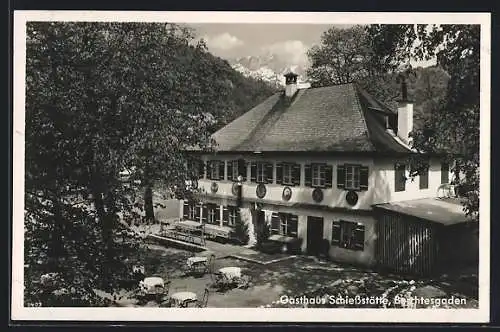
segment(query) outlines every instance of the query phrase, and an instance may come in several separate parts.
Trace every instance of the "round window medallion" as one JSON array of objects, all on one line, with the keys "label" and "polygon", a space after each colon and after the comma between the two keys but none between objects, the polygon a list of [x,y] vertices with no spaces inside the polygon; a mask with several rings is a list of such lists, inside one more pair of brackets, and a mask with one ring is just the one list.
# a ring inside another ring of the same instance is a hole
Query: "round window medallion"
[{"label": "round window medallion", "polygon": [[233,183],[232,188],[232,194],[236,196],[238,195],[238,183],[234,182],[236,183]]},{"label": "round window medallion", "polygon": [[322,201],[323,199],[323,193],[321,189],[319,188],[315,188],[312,193],[312,197],[314,201],[318,203]]},{"label": "round window medallion", "polygon": [[257,185],[256,190],[256,194],[258,198],[263,198],[266,194],[267,191],[265,185],[261,183]]},{"label": "round window medallion", "polygon": [[212,193],[216,193],[218,190],[218,184],[215,182],[214,181],[211,185],[211,189]]},{"label": "round window medallion", "polygon": [[288,201],[289,201],[292,195],[292,191],[290,187],[285,187],[283,190],[282,196],[283,200]]},{"label": "round window medallion", "polygon": [[354,206],[358,201],[358,194],[354,191],[349,191],[346,195],[346,200],[349,205]]}]

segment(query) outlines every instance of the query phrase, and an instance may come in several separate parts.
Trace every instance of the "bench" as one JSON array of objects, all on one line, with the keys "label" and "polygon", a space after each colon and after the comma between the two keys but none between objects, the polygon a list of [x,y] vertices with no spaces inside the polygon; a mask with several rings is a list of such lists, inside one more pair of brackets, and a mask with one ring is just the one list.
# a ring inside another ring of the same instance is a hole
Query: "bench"
[{"label": "bench", "polygon": [[191,233],[182,232],[173,230],[167,230],[162,234],[164,237],[171,238],[176,240],[190,243],[202,246],[206,245],[205,244],[204,238],[201,236],[196,235]]}]

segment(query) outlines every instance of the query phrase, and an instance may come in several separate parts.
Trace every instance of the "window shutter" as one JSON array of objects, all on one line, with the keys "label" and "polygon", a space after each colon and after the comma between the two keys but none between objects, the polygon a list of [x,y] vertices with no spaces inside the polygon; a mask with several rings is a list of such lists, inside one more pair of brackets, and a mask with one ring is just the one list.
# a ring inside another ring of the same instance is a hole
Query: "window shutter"
[{"label": "window shutter", "polygon": [[215,208],[215,214],[216,214],[215,219],[219,224],[220,222],[220,218],[221,220],[220,213],[220,209],[221,209],[220,205],[216,205]]},{"label": "window shutter", "polygon": [[[238,162],[238,177],[240,174],[243,178],[243,181],[246,181],[247,171],[247,164],[244,159],[239,159]],[[232,179],[236,181],[238,179]]]},{"label": "window shutter", "polygon": [[337,188],[342,189],[346,188],[345,187],[345,166],[343,165],[338,165],[337,168]]},{"label": "window shutter", "polygon": [[311,166],[310,164],[306,164],[305,167],[305,186],[312,186],[312,171]]},{"label": "window shutter", "polygon": [[333,169],[331,165],[325,165],[325,186],[326,188],[330,188],[332,187],[332,183]]},{"label": "window shutter", "polygon": [[280,232],[280,218],[278,213],[274,212],[273,211],[271,218],[271,229],[270,227],[271,234],[279,234]]},{"label": "window shutter", "polygon": [[282,184],[283,176],[283,164],[281,163],[277,163],[276,166],[276,184]]},{"label": "window shutter", "polygon": [[195,209],[194,215],[195,217],[195,221],[199,222],[200,220],[200,210],[201,206],[199,205],[191,205],[191,207]]},{"label": "window shutter", "polygon": [[293,214],[290,214],[289,217],[287,229],[288,231],[288,236],[297,237],[298,233],[298,216]]},{"label": "window shutter", "polygon": [[227,206],[224,206],[223,209],[223,225],[227,226],[229,222],[229,211]]},{"label": "window shutter", "polygon": [[201,160],[200,160],[198,164],[198,171],[199,179],[203,179],[205,174],[205,162]]},{"label": "window shutter", "polygon": [[396,164],[395,167],[395,191],[397,192],[401,191],[405,191],[405,185],[406,181],[405,174],[405,165],[400,164]]},{"label": "window shutter", "polygon": [[355,229],[354,232],[354,249],[360,250],[364,250],[364,242],[365,226],[363,225],[358,224]]},{"label": "window shutter", "polygon": [[368,182],[369,174],[368,167],[364,166],[361,166],[360,169],[360,190],[364,191],[368,190]]},{"label": "window shutter", "polygon": [[201,217],[202,223],[207,223],[208,209],[207,205],[203,205],[202,208],[202,215]]},{"label": "window shutter", "polygon": [[273,170],[274,166],[273,163],[266,163],[265,166],[265,171],[266,183],[273,183]]},{"label": "window shutter", "polygon": [[338,221],[333,221],[332,224],[332,237],[331,244],[336,246],[340,246],[341,234],[341,223]]},{"label": "window shutter", "polygon": [[189,204],[185,199],[183,206],[183,217],[184,219],[188,219],[189,213]]},{"label": "window shutter", "polygon": [[292,180],[293,184],[299,186],[301,181],[301,165],[299,164],[294,164],[292,167]]},{"label": "window shutter", "polygon": [[257,167],[257,163],[255,162],[251,162],[251,176],[250,181],[252,182],[256,182]]},{"label": "window shutter", "polygon": [[223,160],[218,162],[219,170],[219,180],[225,180],[225,160],[224,162]]},{"label": "window shutter", "polygon": [[207,179],[211,179],[211,171],[213,164],[212,166],[213,161],[207,161],[206,166],[206,175]]},{"label": "window shutter", "polygon": [[237,180],[232,178],[233,172],[233,161],[231,160],[227,162],[227,180],[231,181]]},{"label": "window shutter", "polygon": [[428,189],[429,171],[429,170],[428,166],[426,166],[420,171],[419,178],[419,189]]}]

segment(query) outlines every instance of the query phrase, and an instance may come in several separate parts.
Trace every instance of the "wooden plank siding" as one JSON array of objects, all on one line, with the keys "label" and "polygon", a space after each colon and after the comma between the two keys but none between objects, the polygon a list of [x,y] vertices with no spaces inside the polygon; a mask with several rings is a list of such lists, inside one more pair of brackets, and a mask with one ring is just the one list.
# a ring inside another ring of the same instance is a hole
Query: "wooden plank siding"
[{"label": "wooden plank siding", "polygon": [[438,252],[438,225],[417,218],[394,213],[387,211],[376,213],[377,219],[377,235],[376,253],[377,265],[382,269],[405,274],[427,275],[432,274],[435,266]]}]

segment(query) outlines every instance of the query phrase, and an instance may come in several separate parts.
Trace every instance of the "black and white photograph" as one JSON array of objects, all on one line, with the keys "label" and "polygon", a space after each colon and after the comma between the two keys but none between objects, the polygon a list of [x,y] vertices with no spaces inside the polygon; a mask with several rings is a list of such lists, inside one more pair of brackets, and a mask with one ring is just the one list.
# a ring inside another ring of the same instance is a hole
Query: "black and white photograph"
[{"label": "black and white photograph", "polygon": [[489,313],[489,194],[490,15],[486,13],[420,13],[124,12],[18,11],[14,13],[14,45],[12,319],[32,320],[263,321],[354,322],[488,322]]}]

